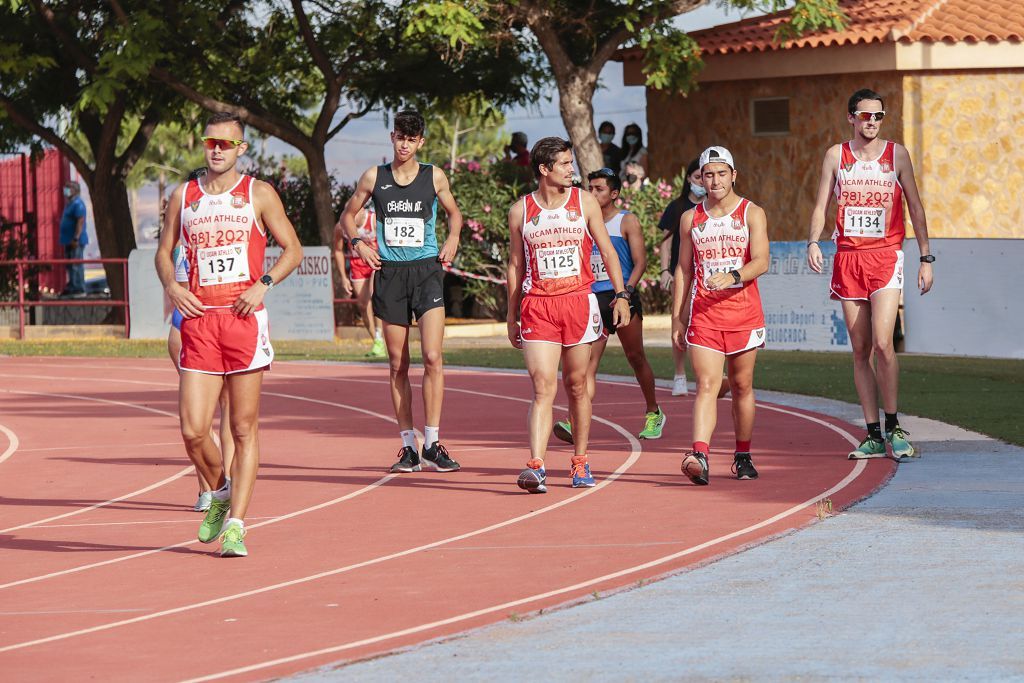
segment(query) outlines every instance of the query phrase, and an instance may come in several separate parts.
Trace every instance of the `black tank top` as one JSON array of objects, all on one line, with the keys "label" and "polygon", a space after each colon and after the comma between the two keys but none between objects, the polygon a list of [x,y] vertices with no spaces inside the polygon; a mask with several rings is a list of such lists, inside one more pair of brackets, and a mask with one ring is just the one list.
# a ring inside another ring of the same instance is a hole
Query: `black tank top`
[{"label": "black tank top", "polygon": [[420,163],[418,174],[412,182],[404,187],[396,182],[390,164],[377,166],[377,180],[372,196],[377,218],[377,233],[379,253],[384,261],[410,261],[437,256],[438,250],[435,230],[437,198],[433,182],[433,167],[429,164]]}]

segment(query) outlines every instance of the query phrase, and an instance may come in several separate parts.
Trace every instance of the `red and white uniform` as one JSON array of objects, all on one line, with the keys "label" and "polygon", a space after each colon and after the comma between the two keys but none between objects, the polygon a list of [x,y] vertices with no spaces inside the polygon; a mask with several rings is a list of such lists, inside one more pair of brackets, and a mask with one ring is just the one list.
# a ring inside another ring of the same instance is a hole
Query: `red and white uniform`
[{"label": "red and white uniform", "polygon": [[183,321],[181,329],[182,336],[181,369],[212,374],[227,374],[266,367],[274,359],[269,337],[267,312],[262,305],[249,316],[237,317],[231,308],[241,294],[258,281],[264,272],[266,232],[258,223],[252,200],[253,177],[244,174],[231,190],[220,194],[210,194],[204,191],[200,179],[189,181],[183,194],[180,242],[184,246],[189,267],[187,287],[205,307],[205,315]]},{"label": "red and white uniform", "polygon": [[550,342],[568,346],[592,342],[604,334],[597,300],[590,291],[594,277],[588,262],[594,244],[582,210],[581,189],[571,188],[563,205],[554,209],[542,208],[533,193],[523,197],[524,219],[522,230],[526,264],[520,317],[522,341]]},{"label": "red and white uniform", "polygon": [[738,270],[750,261],[750,238],[747,217],[750,201],[742,197],[734,209],[727,215],[717,218],[708,214],[703,203],[695,207],[690,233],[693,250],[693,263],[694,277],[691,289],[691,309],[686,338],[688,345],[705,347],[728,355],[763,346],[765,341],[765,324],[757,280],[732,285],[720,290],[708,290],[704,284],[715,273]]},{"label": "red and white uniform", "polygon": [[906,231],[903,206],[903,193],[895,167],[895,143],[887,141],[881,154],[875,159],[863,161],[855,157],[849,142],[843,142],[835,189],[838,208],[833,239],[837,245],[831,285],[831,298],[866,300],[877,290],[892,288],[902,289],[903,280],[903,253],[901,248]]},{"label": "red and white uniform", "polygon": [[[366,219],[361,227],[357,228],[357,235],[363,243],[368,245],[375,249],[377,248],[376,213],[369,207],[366,211]],[[349,251],[349,257],[351,279],[356,280],[368,279],[372,277],[374,269],[354,251]]]}]

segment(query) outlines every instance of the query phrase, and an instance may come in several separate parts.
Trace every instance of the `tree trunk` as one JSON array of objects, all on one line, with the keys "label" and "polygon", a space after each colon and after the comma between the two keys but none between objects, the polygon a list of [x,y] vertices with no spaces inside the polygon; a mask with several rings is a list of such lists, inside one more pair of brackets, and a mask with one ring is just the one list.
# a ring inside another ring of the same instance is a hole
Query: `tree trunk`
[{"label": "tree trunk", "polygon": [[596,135],[593,120],[594,116],[592,103],[597,81],[581,70],[577,70],[566,78],[559,78],[557,83],[559,92],[559,107],[562,119],[572,141],[577,163],[585,183],[587,174],[604,167],[603,156]]},{"label": "tree trunk", "polygon": [[[95,221],[96,236],[102,258],[127,258],[132,250],[137,248],[126,186],[123,180],[113,175],[109,169],[99,169],[92,174],[93,181],[89,186]],[[126,284],[123,267],[119,264],[105,264],[104,267],[113,300],[124,300],[126,292]]]},{"label": "tree trunk", "polygon": [[308,165],[310,181],[321,244],[327,246],[331,246],[333,239],[333,231],[336,220],[334,213],[333,199],[331,191],[330,176],[326,166],[325,154],[323,147],[314,145],[305,155]]}]

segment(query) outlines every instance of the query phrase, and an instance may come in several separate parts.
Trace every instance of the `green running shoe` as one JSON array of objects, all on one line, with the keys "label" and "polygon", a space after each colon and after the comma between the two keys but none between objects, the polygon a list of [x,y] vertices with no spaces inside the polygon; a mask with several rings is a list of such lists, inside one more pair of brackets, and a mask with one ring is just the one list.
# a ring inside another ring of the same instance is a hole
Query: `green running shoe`
[{"label": "green running shoe", "polygon": [[900,462],[906,462],[908,459],[920,456],[907,438],[910,434],[897,424],[891,432],[886,435],[886,440],[892,448],[893,457]]},{"label": "green running shoe", "polygon": [[243,541],[247,531],[240,525],[233,523],[226,528],[220,537],[221,543],[221,557],[245,557],[248,553]]},{"label": "green running shoe", "polygon": [[230,499],[222,500],[213,497],[209,508],[199,528],[198,535],[198,540],[203,543],[210,543],[217,539],[221,532],[224,521],[230,509]]},{"label": "green running shoe", "polygon": [[386,351],[383,339],[377,338],[374,341],[370,350],[366,355],[367,357],[378,358],[382,358],[386,356]]},{"label": "green running shoe", "polygon": [[667,417],[659,407],[658,412],[648,412],[645,416],[645,427],[638,435],[640,439],[651,440],[661,439],[663,428],[667,421]]},{"label": "green running shoe", "polygon": [[553,433],[555,437],[567,443],[572,444],[574,443],[572,435],[570,422],[567,420],[565,421],[560,421],[556,422],[553,428]]},{"label": "green running shoe", "polygon": [[848,455],[848,459],[855,460],[863,459],[882,458],[887,456],[885,443],[881,440],[875,439],[868,435],[855,450],[851,451]]}]

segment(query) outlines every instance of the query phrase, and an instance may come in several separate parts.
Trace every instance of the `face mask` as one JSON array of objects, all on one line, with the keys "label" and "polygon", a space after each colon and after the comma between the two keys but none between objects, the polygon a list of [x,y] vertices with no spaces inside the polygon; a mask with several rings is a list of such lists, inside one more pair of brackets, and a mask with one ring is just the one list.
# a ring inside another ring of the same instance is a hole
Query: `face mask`
[{"label": "face mask", "polygon": [[72,193],[72,192],[70,188],[65,187],[64,189],[63,187],[63,195],[67,198],[71,197]]},{"label": "face mask", "polygon": [[625,135],[625,142],[630,145],[636,145],[639,141],[639,136],[635,135]]},{"label": "face mask", "polygon": [[706,196],[706,189],[701,185],[690,183],[690,190],[693,195],[699,199]]},{"label": "face mask", "polygon": [[599,133],[599,139],[602,144],[606,144],[611,143],[614,137],[614,134],[608,133]]}]

